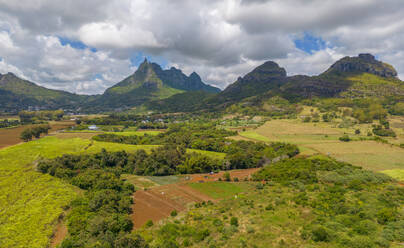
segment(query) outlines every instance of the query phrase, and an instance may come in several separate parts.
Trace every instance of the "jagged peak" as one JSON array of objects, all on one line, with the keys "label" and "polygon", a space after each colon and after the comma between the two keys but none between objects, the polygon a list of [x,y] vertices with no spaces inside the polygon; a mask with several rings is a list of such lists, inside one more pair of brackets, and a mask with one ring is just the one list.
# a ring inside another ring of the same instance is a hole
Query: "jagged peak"
[{"label": "jagged peak", "polygon": [[189,76],[191,78],[195,78],[200,79],[199,73],[198,75],[196,72],[192,72]]}]

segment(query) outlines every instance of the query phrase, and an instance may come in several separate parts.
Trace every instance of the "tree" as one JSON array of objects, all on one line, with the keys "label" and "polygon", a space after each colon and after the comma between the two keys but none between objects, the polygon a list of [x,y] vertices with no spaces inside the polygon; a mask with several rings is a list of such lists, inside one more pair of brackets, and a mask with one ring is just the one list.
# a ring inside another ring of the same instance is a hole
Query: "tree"
[{"label": "tree", "polygon": [[339,140],[345,142],[349,142],[351,140],[349,136],[348,135],[344,135],[340,137]]},{"label": "tree", "polygon": [[30,141],[31,139],[32,141],[33,134],[31,129],[29,128],[28,128],[24,130],[23,131],[20,135],[20,139],[21,139],[26,142]]},{"label": "tree", "polygon": [[40,138],[40,136],[42,132],[42,128],[38,126],[39,127],[35,127],[31,129],[32,136],[34,136],[36,138]]},{"label": "tree", "polygon": [[225,172],[223,176],[224,181],[231,181],[230,173],[229,172]]}]

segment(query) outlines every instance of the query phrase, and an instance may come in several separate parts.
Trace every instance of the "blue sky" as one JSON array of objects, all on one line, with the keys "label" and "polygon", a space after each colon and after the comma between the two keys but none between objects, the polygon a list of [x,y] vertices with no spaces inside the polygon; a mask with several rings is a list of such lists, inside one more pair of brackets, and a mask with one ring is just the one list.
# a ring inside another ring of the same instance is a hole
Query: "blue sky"
[{"label": "blue sky", "polygon": [[309,32],[304,32],[302,38],[293,40],[296,47],[297,48],[304,51],[309,54],[313,54],[314,52],[326,49],[327,45],[325,41],[320,37],[317,37]]},{"label": "blue sky", "polygon": [[321,73],[343,56],[355,56],[361,53],[371,53],[381,60],[393,65],[399,72],[400,77],[404,79],[404,31],[404,5],[402,0],[383,0],[383,9],[377,0],[323,1],[314,0],[214,1],[158,0],[154,1],[134,0],[94,0],[66,3],[62,0],[35,0],[19,0],[15,1],[0,1],[0,73],[11,72],[43,86],[87,94],[100,93],[129,75],[145,58],[166,68],[174,65],[186,73],[197,72],[205,82],[224,88],[267,60],[273,60],[286,69],[289,75],[305,74],[314,75]]},{"label": "blue sky", "polygon": [[73,48],[81,50],[88,49],[89,49],[93,52],[96,52],[97,50],[96,48],[92,47],[90,47],[85,44],[81,41],[77,40],[72,40],[68,38],[64,37],[57,36],[60,42],[63,46],[69,45]]}]

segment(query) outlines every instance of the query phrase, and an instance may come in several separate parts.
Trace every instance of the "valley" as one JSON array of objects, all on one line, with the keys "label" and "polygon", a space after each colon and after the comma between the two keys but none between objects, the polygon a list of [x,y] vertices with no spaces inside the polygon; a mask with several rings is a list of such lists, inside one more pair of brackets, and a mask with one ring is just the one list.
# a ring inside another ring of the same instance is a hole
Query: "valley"
[{"label": "valley", "polygon": [[[62,105],[65,94],[37,88],[30,82],[17,80],[14,75],[1,75],[0,89],[27,95],[23,88],[29,86],[37,95],[28,97],[37,104],[46,99],[56,110],[19,111],[17,116],[2,116],[0,132],[0,247],[132,247],[141,248],[182,247],[399,247],[403,241],[404,131],[402,81],[397,79],[395,69],[366,54],[355,57],[346,57],[336,62],[325,72],[317,76],[287,76],[286,71],[274,62],[265,62],[222,91],[204,84],[195,72],[187,76],[178,69],[163,69],[158,65],[145,60],[134,74],[107,90],[103,95],[83,97],[68,95],[71,106]],[[75,114],[74,100],[83,101],[83,113]],[[2,109],[6,114],[16,106]],[[20,86],[13,89],[11,81]]]}]

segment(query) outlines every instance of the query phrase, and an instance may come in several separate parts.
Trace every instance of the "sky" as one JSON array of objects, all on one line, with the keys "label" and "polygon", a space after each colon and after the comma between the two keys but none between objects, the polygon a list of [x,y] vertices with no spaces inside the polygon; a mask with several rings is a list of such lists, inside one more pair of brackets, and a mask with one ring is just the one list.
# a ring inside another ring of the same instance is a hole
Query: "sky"
[{"label": "sky", "polygon": [[12,72],[18,76],[46,87],[82,94],[98,94],[133,73],[145,57],[165,68],[175,66],[187,74],[197,72],[204,82],[217,86],[222,89],[267,60],[275,61],[287,70],[288,75],[304,74],[315,75],[324,71],[337,60],[345,56],[355,56],[360,53],[372,53],[380,60],[392,64],[398,72],[400,78],[404,79],[404,6],[403,0],[221,0],[85,0],[0,0],[0,73]]}]

